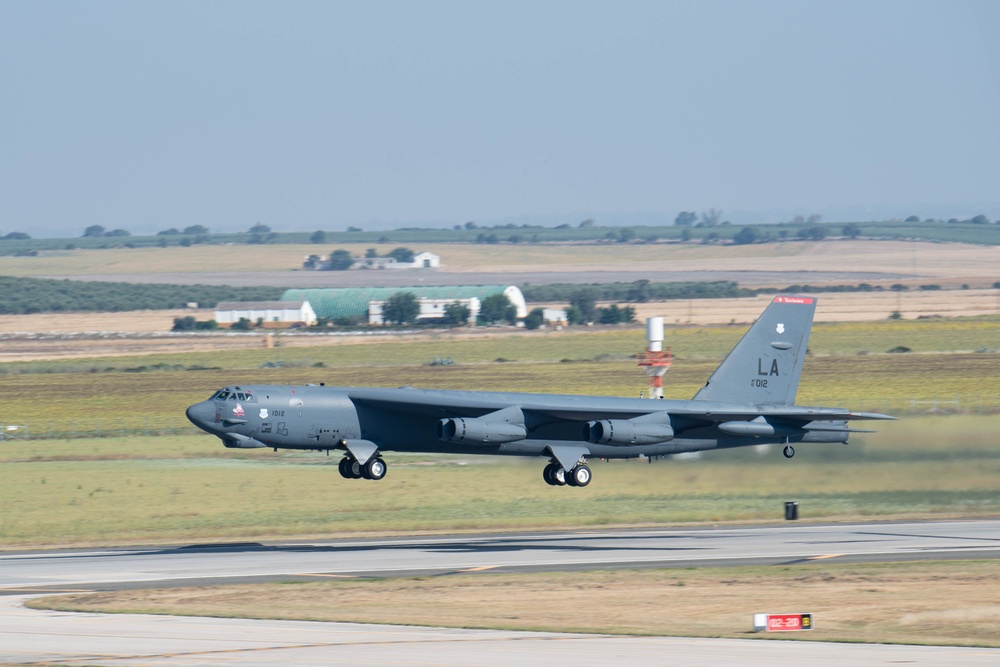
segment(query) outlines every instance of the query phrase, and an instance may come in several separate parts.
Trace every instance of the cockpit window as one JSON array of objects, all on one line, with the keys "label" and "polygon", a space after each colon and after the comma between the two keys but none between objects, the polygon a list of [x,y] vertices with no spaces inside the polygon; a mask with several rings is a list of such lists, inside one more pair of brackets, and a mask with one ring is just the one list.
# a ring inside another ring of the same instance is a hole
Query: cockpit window
[{"label": "cockpit window", "polygon": [[256,401],[254,394],[249,392],[235,391],[230,391],[225,389],[219,391],[213,396],[213,400],[224,401],[231,401],[252,402]]}]

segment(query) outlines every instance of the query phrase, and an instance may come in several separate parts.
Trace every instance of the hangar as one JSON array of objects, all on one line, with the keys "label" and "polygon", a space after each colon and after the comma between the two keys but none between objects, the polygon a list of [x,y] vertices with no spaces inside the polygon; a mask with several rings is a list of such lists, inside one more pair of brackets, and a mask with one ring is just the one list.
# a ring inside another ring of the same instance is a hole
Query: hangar
[{"label": "hangar", "polygon": [[281,297],[282,302],[294,302],[307,301],[314,309],[317,317],[332,321],[343,319],[353,319],[372,322],[373,310],[372,305],[381,306],[393,295],[400,292],[411,292],[428,307],[439,306],[457,301],[471,306],[473,298],[479,301],[497,294],[505,294],[516,309],[518,318],[527,316],[527,306],[523,295],[517,286],[440,286],[308,289],[289,289]]},{"label": "hangar", "polygon": [[304,300],[283,300],[277,301],[242,302],[221,302],[216,305],[215,312],[215,321],[220,325],[228,327],[242,319],[255,323],[260,320],[265,327],[276,328],[285,327],[295,324],[314,325],[317,320],[317,316],[309,302]]}]

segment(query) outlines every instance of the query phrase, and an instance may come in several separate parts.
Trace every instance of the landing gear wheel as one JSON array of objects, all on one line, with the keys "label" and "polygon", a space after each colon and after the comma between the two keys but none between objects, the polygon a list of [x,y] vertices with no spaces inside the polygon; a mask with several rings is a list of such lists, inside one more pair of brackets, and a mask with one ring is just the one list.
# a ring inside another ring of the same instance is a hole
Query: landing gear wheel
[{"label": "landing gear wheel", "polygon": [[363,473],[363,468],[357,460],[352,458],[348,467],[352,479],[360,479],[364,476]]},{"label": "landing gear wheel", "polygon": [[351,471],[351,466],[353,459],[347,457],[343,457],[339,462],[338,467],[340,475],[346,479],[353,479],[354,477]]},{"label": "landing gear wheel", "polygon": [[543,478],[546,483],[553,486],[566,485],[566,476],[565,472],[559,464],[555,463],[549,463],[543,470]]},{"label": "landing gear wheel", "polygon": [[387,464],[380,458],[373,457],[366,462],[363,471],[363,476],[367,479],[378,481],[384,478],[387,472]]},{"label": "landing gear wheel", "polygon": [[783,450],[783,455],[787,458],[791,459],[795,455],[795,451],[793,447],[789,445],[786,445]]},{"label": "landing gear wheel", "polygon": [[584,487],[588,485],[593,477],[590,468],[584,464],[578,464],[567,474],[567,482],[573,486]]}]

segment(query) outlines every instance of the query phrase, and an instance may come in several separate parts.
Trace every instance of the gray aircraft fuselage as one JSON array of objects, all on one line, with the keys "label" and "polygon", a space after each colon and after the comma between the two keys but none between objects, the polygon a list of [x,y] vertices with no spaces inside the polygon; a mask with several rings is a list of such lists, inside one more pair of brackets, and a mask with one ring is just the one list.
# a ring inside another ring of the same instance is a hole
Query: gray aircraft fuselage
[{"label": "gray aircraft fuselage", "polygon": [[543,475],[546,483],[584,486],[591,481],[585,458],[635,458],[764,444],[783,444],[786,457],[794,455],[794,443],[846,443],[851,432],[846,422],[851,419],[892,419],[885,415],[855,413],[839,408],[793,406],[816,300],[808,297],[777,297],[715,372],[694,400],[655,400],[612,397],[395,388],[259,385],[230,386],[218,391],[209,399],[191,406],[186,415],[198,427],[220,438],[227,447],[344,451],[339,471],[345,477],[380,479],[387,472],[381,451],[540,456],[551,459]]}]

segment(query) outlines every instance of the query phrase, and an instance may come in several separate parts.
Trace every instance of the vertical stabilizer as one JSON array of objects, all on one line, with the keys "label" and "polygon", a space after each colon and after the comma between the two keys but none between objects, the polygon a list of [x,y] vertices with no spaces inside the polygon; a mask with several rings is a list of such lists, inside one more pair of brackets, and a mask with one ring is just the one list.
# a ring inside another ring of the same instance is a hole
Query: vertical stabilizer
[{"label": "vertical stabilizer", "polygon": [[794,404],[816,305],[816,298],[799,296],[777,296],[765,310],[711,376],[705,386],[695,395],[694,399],[725,402],[752,403]]}]

